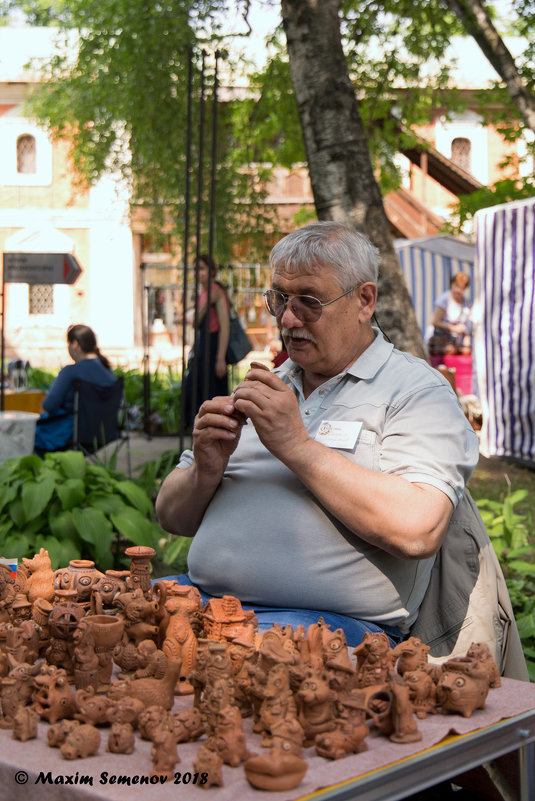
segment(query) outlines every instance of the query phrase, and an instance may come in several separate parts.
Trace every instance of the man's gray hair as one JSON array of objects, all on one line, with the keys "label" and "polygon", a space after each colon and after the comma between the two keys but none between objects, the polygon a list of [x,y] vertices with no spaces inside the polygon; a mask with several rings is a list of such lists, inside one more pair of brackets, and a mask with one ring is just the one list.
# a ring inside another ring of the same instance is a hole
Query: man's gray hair
[{"label": "man's gray hair", "polygon": [[293,274],[322,272],[326,267],[333,270],[335,279],[344,290],[365,282],[377,283],[378,274],[379,252],[367,237],[348,225],[331,221],[323,221],[307,225],[283,237],[273,248],[270,255],[271,270],[278,270]]}]

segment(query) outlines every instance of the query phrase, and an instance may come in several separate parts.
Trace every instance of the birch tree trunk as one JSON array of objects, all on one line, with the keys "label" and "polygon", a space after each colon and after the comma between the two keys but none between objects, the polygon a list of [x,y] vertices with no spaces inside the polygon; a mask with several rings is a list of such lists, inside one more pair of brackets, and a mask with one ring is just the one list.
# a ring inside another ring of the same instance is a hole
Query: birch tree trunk
[{"label": "birch tree trunk", "polygon": [[390,235],[389,225],[368,152],[367,142],[355,92],[350,79],[341,39],[339,0],[282,0],[282,17],[287,42],[290,70],[302,128],[316,210],[319,220],[331,220],[349,223],[368,236],[381,253],[377,315],[380,325],[398,348],[424,357],[422,338],[410,298]]},{"label": "birch tree trunk", "polygon": [[458,16],[468,33],[472,35],[487,59],[505,83],[512,98],[526,125],[535,133],[535,97],[524,84],[516,66],[514,59],[495,28],[484,4],[479,0],[446,0],[447,5]]}]

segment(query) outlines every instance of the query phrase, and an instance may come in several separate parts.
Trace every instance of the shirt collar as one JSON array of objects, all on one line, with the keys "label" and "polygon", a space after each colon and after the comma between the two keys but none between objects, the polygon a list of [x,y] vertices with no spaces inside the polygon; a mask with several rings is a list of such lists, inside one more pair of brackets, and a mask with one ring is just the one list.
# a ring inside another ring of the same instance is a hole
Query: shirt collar
[{"label": "shirt collar", "polygon": [[[358,379],[367,380],[373,379],[388,359],[393,350],[393,344],[386,341],[381,331],[377,327],[372,326],[375,336],[374,340],[349,368],[339,375],[347,373]],[[284,376],[295,377],[301,373],[302,368],[289,358],[285,362],[273,371],[282,378]]]}]

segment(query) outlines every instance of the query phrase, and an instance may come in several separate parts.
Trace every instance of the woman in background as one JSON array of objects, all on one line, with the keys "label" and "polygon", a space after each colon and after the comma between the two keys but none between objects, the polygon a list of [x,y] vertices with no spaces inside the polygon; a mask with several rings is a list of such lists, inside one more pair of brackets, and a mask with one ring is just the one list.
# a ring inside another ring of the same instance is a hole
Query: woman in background
[{"label": "woman in background", "polygon": [[430,355],[439,355],[471,352],[471,342],[472,324],[470,318],[470,303],[465,299],[464,294],[469,287],[470,279],[466,273],[458,272],[450,279],[450,289],[443,293],[436,299],[434,311],[431,321],[431,336],[428,341],[428,347]]},{"label": "woman in background", "polygon": [[95,334],[89,326],[79,324],[70,326],[67,332],[68,353],[75,364],[64,366],[52,384],[49,391],[42,404],[44,411],[37,423],[34,450],[40,454],[66,447],[71,439],[73,431],[74,385],[76,378],[101,386],[111,386],[117,379],[110,366],[108,359],[102,355],[98,347]]},{"label": "woman in background", "polygon": [[[198,278],[201,289],[198,299],[198,324],[195,349],[189,360],[187,373],[184,383],[186,424],[191,426],[198,410],[204,400],[217,396],[228,395],[228,381],[226,355],[229,339],[230,324],[229,313],[230,303],[224,287],[215,280],[217,273],[217,264],[208,254],[201,254],[195,263],[198,273]],[[205,388],[204,378],[205,356],[208,343],[209,351],[208,384]],[[208,286],[210,282],[210,302],[208,328],[208,342],[207,344],[205,320],[208,303]],[[197,390],[195,408],[193,402],[194,373],[195,369]],[[194,310],[187,313],[192,323]]]}]

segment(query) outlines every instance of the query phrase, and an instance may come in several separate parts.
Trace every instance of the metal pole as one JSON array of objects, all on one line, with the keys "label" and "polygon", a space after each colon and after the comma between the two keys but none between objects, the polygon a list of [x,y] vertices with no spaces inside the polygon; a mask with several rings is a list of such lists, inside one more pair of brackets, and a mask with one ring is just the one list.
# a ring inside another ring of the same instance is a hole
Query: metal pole
[{"label": "metal pole", "polygon": [[188,77],[187,102],[186,149],[185,178],[185,202],[184,225],[183,260],[182,327],[182,377],[180,401],[179,450],[180,454],[184,448],[185,419],[185,397],[184,384],[186,373],[186,360],[185,356],[187,332],[187,323],[186,319],[188,284],[189,221],[190,209],[190,183],[191,161],[192,113],[193,58],[191,46],[188,50]]},{"label": "metal pole", "polygon": [[142,264],[142,327],[143,349],[143,430],[148,438],[150,435],[149,418],[150,414],[150,355],[149,351],[150,347],[149,317],[148,300],[150,288],[145,282],[144,270],[146,265]]},{"label": "metal pole", "polygon": [[[203,185],[204,128],[204,101],[205,79],[205,60],[206,54],[203,49],[201,67],[200,96],[200,106],[198,158],[197,203],[196,238],[195,290],[194,328],[195,334],[194,344],[195,356],[192,367],[192,410],[196,411],[198,400],[198,377],[199,371],[198,346],[198,293],[199,287],[198,262],[201,250],[202,191]],[[209,303],[210,299],[208,294],[207,302],[207,309],[204,322],[205,340],[208,347],[208,339],[205,334],[209,329]],[[210,279],[207,286],[209,294]],[[203,396],[206,388],[202,386]]]},{"label": "metal pole", "polygon": [[[213,258],[214,242],[215,210],[215,197],[216,175],[217,153],[217,117],[218,67],[219,51],[216,51],[215,56],[212,113],[212,136],[211,159],[210,194],[209,229],[209,235],[208,252],[211,259]],[[210,370],[210,350],[209,327],[209,315],[211,296],[211,274],[210,276],[207,297],[207,311],[205,321],[205,329],[207,346],[205,351],[204,360],[204,396],[208,394]]]}]

